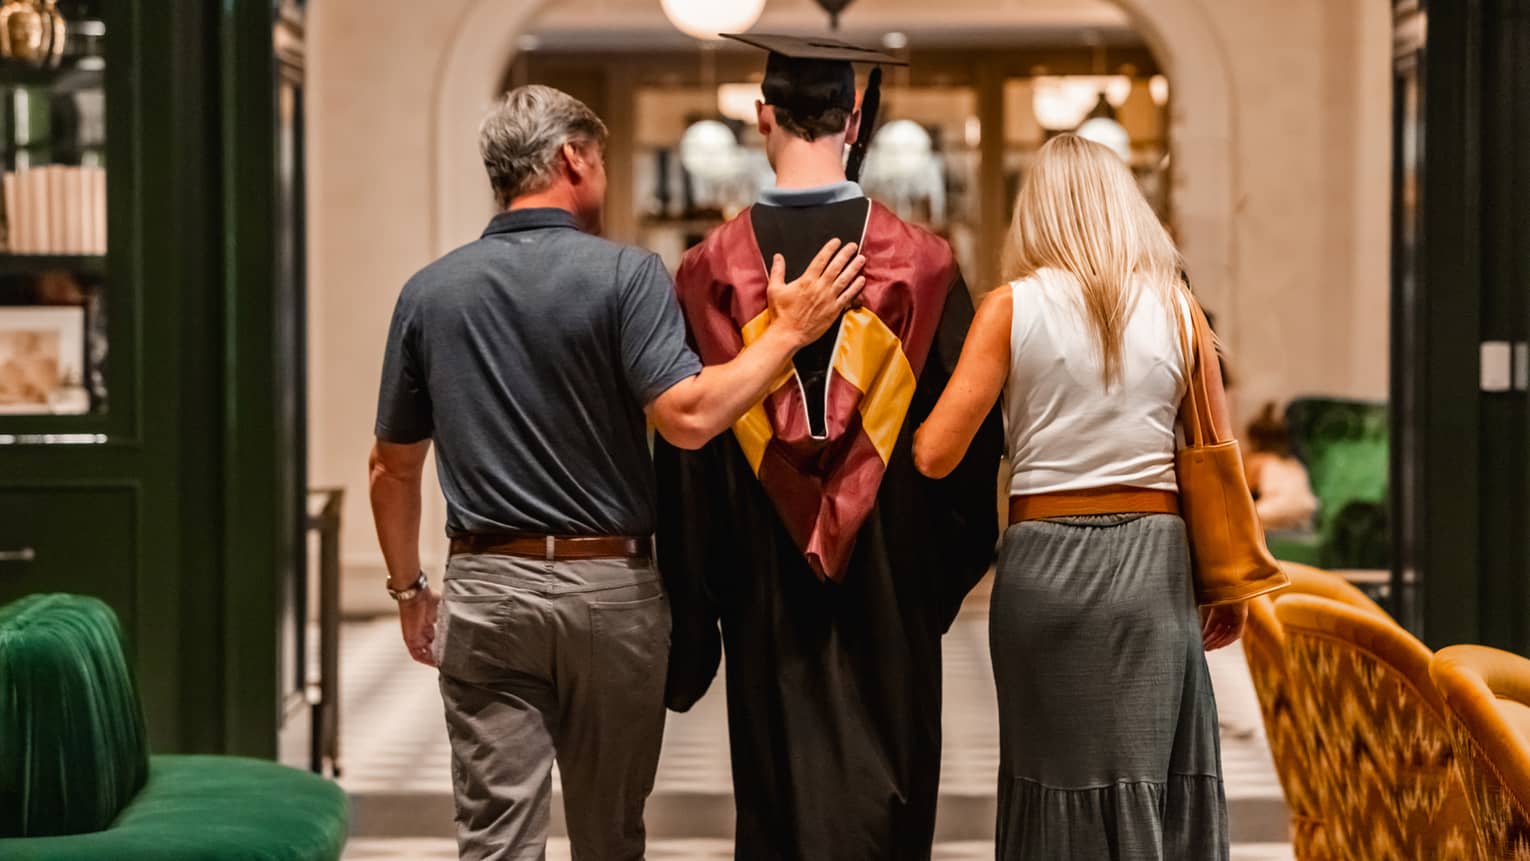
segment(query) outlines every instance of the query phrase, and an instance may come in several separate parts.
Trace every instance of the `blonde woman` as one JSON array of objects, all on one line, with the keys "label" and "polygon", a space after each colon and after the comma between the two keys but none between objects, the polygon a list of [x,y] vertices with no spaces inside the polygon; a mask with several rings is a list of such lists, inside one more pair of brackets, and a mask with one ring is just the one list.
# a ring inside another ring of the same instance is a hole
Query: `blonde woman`
[{"label": "blonde woman", "polygon": [[[1182,279],[1179,254],[1119,158],[1103,146],[1066,134],[1044,145],[1019,194],[1004,265],[1010,281],[982,301],[951,382],[917,436],[913,453],[920,472],[936,478],[953,468],[993,403],[1003,394],[1011,469],[1010,526],[1005,535],[992,594],[990,635],[1002,725],[997,853],[1001,859],[1170,859],[1176,861],[1228,858],[1229,848],[1216,710],[1203,650],[1226,646],[1242,635],[1243,606],[1196,612],[1185,528],[1178,516],[1175,473],[1176,423],[1188,376],[1183,341],[1192,301]],[[1212,411],[1220,432],[1230,431],[1220,372],[1211,361]]]}]

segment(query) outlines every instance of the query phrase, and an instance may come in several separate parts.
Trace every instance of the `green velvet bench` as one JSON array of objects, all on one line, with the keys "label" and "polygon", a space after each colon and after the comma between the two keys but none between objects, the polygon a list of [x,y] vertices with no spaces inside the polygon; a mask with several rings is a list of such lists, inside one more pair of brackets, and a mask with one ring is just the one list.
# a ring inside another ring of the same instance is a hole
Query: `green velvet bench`
[{"label": "green velvet bench", "polygon": [[340,858],[347,832],[348,804],[340,788],[322,777],[266,761],[222,756],[149,756],[142,709],[124,653],[118,619],[104,603],[92,598],[67,595],[34,595],[0,608],[0,859],[7,861],[303,861]]}]

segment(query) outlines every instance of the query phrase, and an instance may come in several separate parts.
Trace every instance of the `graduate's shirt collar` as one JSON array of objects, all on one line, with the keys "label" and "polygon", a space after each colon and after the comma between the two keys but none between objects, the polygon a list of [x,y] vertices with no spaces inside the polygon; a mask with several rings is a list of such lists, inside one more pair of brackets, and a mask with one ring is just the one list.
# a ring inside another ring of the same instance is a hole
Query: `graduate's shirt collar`
[{"label": "graduate's shirt collar", "polygon": [[768,188],[760,192],[758,202],[762,205],[780,207],[796,207],[819,206],[849,201],[864,198],[866,194],[858,183],[847,180],[827,185],[802,189],[790,189]]}]

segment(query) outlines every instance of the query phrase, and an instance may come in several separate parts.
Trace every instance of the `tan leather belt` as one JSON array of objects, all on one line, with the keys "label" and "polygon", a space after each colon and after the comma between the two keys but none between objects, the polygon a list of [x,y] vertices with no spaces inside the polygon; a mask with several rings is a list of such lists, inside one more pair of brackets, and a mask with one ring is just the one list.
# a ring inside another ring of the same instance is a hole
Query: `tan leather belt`
[{"label": "tan leather belt", "polygon": [[651,557],[651,540],[645,537],[601,536],[579,536],[565,537],[525,533],[499,533],[495,534],[477,534],[452,538],[450,548],[451,555],[499,555],[552,561],[565,560],[613,559],[625,558],[646,559]]},{"label": "tan leather belt", "polygon": [[1010,498],[1010,523],[1068,517],[1121,514],[1180,514],[1178,496],[1175,492],[1120,486],[1105,488],[1014,496]]}]

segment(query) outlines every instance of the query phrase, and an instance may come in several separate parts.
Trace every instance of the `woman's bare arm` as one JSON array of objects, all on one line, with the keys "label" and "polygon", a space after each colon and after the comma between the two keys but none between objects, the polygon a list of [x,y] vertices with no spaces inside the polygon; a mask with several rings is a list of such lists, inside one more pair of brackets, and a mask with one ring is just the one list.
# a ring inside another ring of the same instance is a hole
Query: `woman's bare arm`
[{"label": "woman's bare arm", "polygon": [[930,478],[944,478],[960,463],[977,431],[1002,392],[1009,370],[1013,290],[1002,286],[983,298],[968,333],[956,369],[933,411],[916,432],[914,444],[914,459],[917,470]]}]

